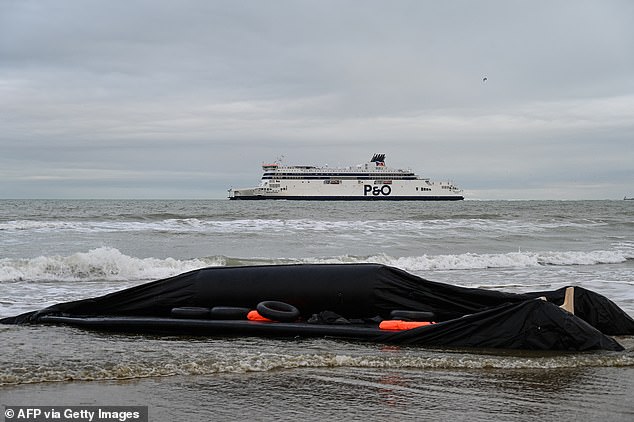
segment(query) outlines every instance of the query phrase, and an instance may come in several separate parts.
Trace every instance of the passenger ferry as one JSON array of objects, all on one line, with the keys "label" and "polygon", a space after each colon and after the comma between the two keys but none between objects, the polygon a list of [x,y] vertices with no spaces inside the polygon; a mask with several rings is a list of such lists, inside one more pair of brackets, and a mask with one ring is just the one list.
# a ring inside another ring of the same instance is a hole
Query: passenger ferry
[{"label": "passenger ferry", "polygon": [[390,168],[385,165],[385,154],[374,154],[370,162],[352,167],[340,167],[334,168],[303,165],[286,166],[278,162],[263,165],[263,175],[259,186],[250,188],[229,189],[229,200],[253,200],[276,199],[301,200],[463,200],[462,190],[449,180],[440,182],[420,177],[410,170]]}]

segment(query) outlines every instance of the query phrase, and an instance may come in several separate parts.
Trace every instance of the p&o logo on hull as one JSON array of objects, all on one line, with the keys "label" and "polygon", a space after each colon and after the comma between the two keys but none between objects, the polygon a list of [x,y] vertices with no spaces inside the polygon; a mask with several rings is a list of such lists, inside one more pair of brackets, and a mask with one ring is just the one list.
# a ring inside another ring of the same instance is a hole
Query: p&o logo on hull
[{"label": "p&o logo on hull", "polygon": [[364,196],[367,196],[371,194],[373,196],[387,196],[391,194],[391,186],[387,185],[377,186],[368,185],[364,185]]}]

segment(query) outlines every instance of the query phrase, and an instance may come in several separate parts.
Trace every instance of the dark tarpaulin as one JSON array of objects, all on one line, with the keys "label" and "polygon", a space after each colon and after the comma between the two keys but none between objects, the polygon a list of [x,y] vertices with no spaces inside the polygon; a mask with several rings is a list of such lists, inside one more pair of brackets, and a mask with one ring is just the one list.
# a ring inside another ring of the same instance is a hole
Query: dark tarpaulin
[{"label": "dark tarpaulin", "polygon": [[505,305],[430,326],[386,334],[380,341],[420,345],[446,346],[540,350],[560,350],[579,351],[600,349],[619,351],[624,349],[618,342],[602,333],[580,318],[562,310],[555,304],[537,299],[532,299],[527,301]]},{"label": "dark tarpaulin", "polygon": [[[634,334],[634,320],[631,318],[612,301],[605,297],[596,293],[581,287],[574,287],[574,294],[575,314],[605,334],[612,335],[623,335]],[[563,300],[566,287],[551,292],[531,293],[536,297],[544,295],[551,301],[561,303]]]},{"label": "dark tarpaulin", "polygon": [[[4,319],[2,323],[39,323],[43,316],[88,317],[128,316],[169,318],[172,307],[189,307],[239,306],[254,309],[260,301],[275,300],[295,305],[301,312],[302,319],[308,320],[313,314],[328,310],[349,319],[379,317],[388,318],[391,310],[409,310],[433,312],[442,324],[403,332],[381,334],[376,340],[417,344],[538,349],[582,350],[599,348],[619,351],[620,345],[605,335],[634,335],[634,320],[605,297],[582,288],[575,288],[575,316],[557,308],[563,302],[565,288],[552,291],[517,294],[483,289],[465,288],[426,280],[399,269],[377,264],[308,264],[295,265],[205,268],[99,297],[54,305],[42,310]],[[547,297],[548,302],[536,299],[541,296]]]}]

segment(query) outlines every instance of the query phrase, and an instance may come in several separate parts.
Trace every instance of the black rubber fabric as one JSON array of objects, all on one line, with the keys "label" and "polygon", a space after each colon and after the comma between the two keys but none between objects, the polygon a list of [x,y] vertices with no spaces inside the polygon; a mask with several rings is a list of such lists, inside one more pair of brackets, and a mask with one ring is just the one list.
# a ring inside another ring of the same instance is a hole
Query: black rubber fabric
[{"label": "black rubber fabric", "polygon": [[276,301],[263,301],[258,304],[256,309],[261,316],[275,321],[284,322],[291,322],[295,321],[299,318],[300,314],[299,310],[294,306],[284,302]]},{"label": "black rubber fabric", "polygon": [[176,307],[171,310],[171,316],[177,318],[203,318],[205,319],[210,317],[210,309],[202,307]]},{"label": "black rubber fabric", "polygon": [[250,308],[240,307],[217,306],[212,308],[210,314],[212,319],[225,320],[235,320],[246,319]]},{"label": "black rubber fabric", "polygon": [[436,316],[433,312],[415,311],[399,310],[395,310],[390,312],[390,318],[395,320],[416,321],[434,321]]},{"label": "black rubber fabric", "polygon": [[[84,320],[86,326],[97,323],[94,318],[100,318],[99,326],[117,330],[131,326],[140,331],[154,329],[152,320],[171,327],[179,333],[189,326],[195,332],[203,324],[206,328],[200,331],[206,335],[221,329],[227,334],[235,326],[235,334],[275,335],[279,330],[290,336],[306,333],[327,335],[337,327],[302,323],[255,323],[251,321],[211,320],[211,308],[216,306],[255,309],[259,303],[273,299],[298,308],[304,321],[327,310],[347,320],[388,319],[393,310],[433,312],[437,324],[396,333],[381,333],[371,329],[374,341],[441,346],[557,350],[623,350],[622,346],[606,335],[634,335],[634,320],[609,299],[581,287],[574,287],[574,315],[557,307],[563,302],[567,286],[551,291],[512,293],[483,289],[459,287],[427,280],[393,267],[376,264],[307,264],[303,265],[275,265],[206,268],[140,285],[98,297],[57,304],[44,309],[2,319],[0,324],[51,323],[51,316],[76,324]],[[268,314],[267,318],[281,320],[280,316]],[[178,315],[171,316],[174,308],[193,311],[175,311]],[[290,321],[291,313],[281,318]],[[132,322],[129,318],[143,322]]]}]

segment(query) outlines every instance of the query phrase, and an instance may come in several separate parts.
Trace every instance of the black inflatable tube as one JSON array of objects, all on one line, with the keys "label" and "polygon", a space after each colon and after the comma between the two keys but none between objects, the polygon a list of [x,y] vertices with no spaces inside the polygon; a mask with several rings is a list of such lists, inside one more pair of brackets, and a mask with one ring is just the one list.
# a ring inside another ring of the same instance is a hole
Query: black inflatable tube
[{"label": "black inflatable tube", "polygon": [[210,314],[212,319],[229,320],[235,320],[246,319],[250,308],[240,307],[216,306],[211,309]]},{"label": "black inflatable tube", "polygon": [[259,303],[256,308],[259,314],[264,317],[274,321],[285,322],[292,322],[297,320],[300,316],[299,310],[294,306],[284,302],[276,301],[264,301]]},{"label": "black inflatable tube", "polygon": [[210,318],[210,309],[202,307],[177,307],[172,309],[170,313],[172,317],[177,318],[189,319],[192,318]]},{"label": "black inflatable tube", "polygon": [[81,317],[43,316],[41,322],[48,324],[62,324],[101,331],[118,332],[164,334],[164,335],[181,334],[206,336],[215,335],[240,336],[247,335],[281,337],[322,337],[327,336],[341,338],[375,340],[386,334],[375,325],[329,325],[298,323],[270,322],[263,322],[243,320],[184,319],[168,318],[136,317]]},{"label": "black inflatable tube", "polygon": [[416,321],[433,321],[437,316],[432,312],[417,311],[399,310],[394,310],[390,312],[390,318],[395,320]]}]

